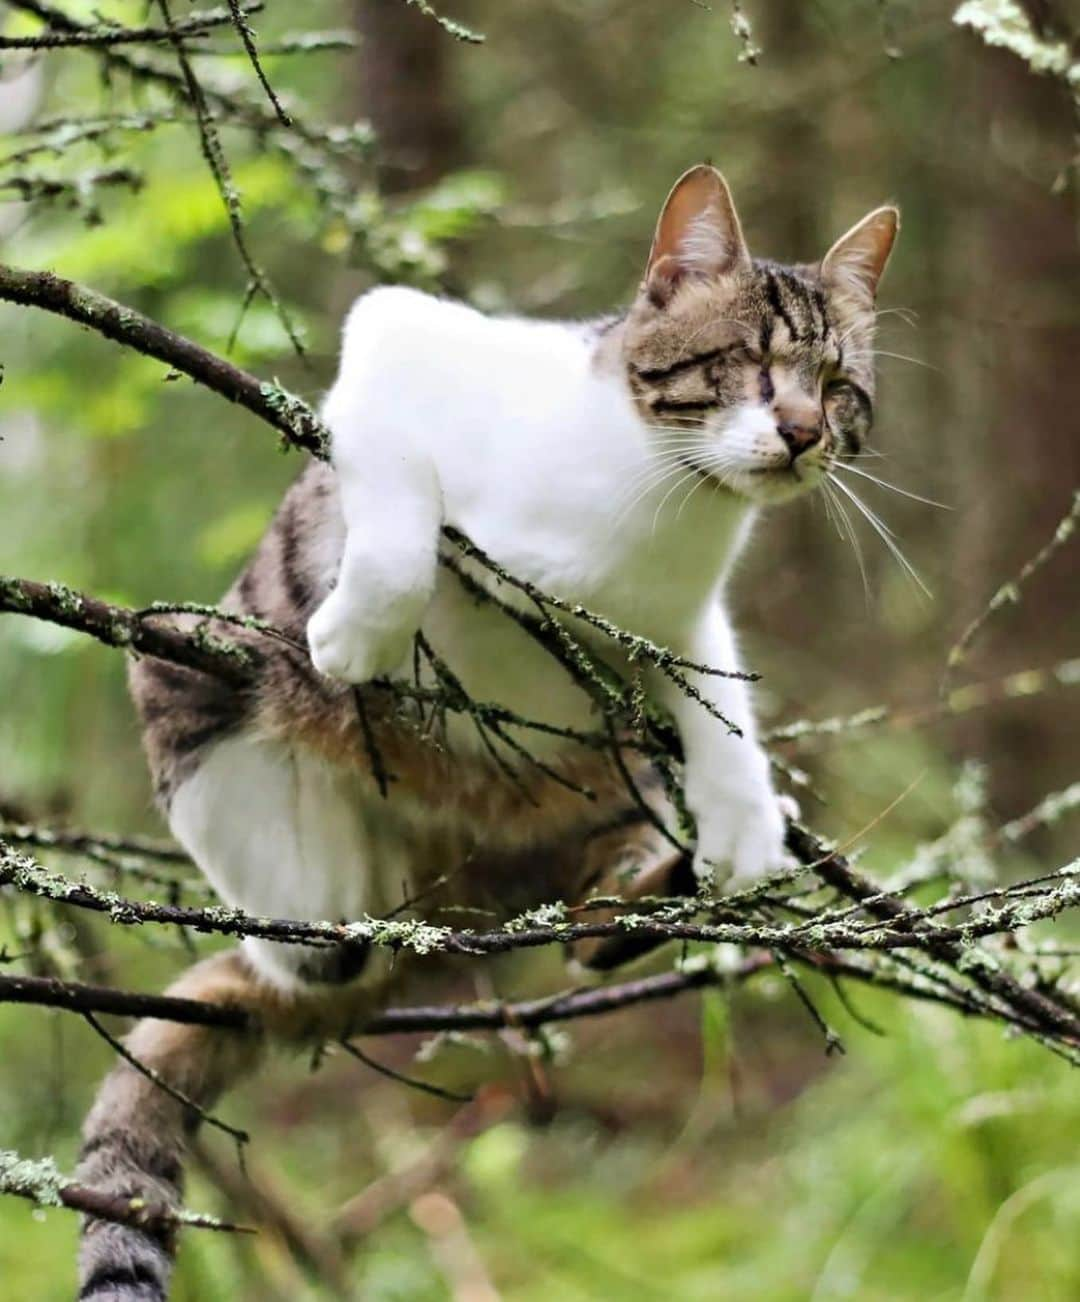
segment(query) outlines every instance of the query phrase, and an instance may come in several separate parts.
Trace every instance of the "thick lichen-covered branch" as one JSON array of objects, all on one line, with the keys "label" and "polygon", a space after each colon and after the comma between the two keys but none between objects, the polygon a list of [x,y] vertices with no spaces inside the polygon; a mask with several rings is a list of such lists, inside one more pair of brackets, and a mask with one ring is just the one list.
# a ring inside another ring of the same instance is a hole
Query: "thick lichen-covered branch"
[{"label": "thick lichen-covered branch", "polygon": [[328,456],[329,435],[316,414],[306,403],[277,384],[262,381],[182,335],[171,330],[143,314],[79,284],[47,272],[22,270],[0,264],[0,299],[26,306],[38,307],[95,330],[103,336],[166,364],[230,401],[242,405],[279,431],[287,442],[324,459]]},{"label": "thick lichen-covered branch", "polygon": [[[210,934],[259,937],[287,944],[374,945],[421,956],[437,953],[479,956],[623,935],[629,931],[656,939],[757,946],[789,951],[936,949],[944,945],[966,945],[1053,917],[1080,903],[1080,860],[1039,879],[1040,889],[1025,881],[1001,888],[999,907],[954,924],[934,924],[931,916],[879,888],[856,872],[842,855],[831,853],[805,829],[794,828],[791,843],[823,881],[856,900],[879,921],[865,926],[846,909],[834,912],[823,906],[809,922],[762,921],[758,908],[742,910],[742,904],[756,904],[771,882],[746,895],[671,900],[665,907],[643,915],[632,912],[608,921],[569,921],[565,906],[549,905],[488,930],[464,929],[418,921],[365,917],[349,921],[275,919],[220,906],[203,909],[131,899],[48,870],[0,840],[0,886],[11,885],[27,893],[107,915],[119,925],[164,924],[182,926]],[[710,909],[724,920],[701,922],[687,919]]]},{"label": "thick lichen-covered branch", "polygon": [[187,632],[152,617],[153,612],[140,612],[108,603],[58,584],[0,576],[0,614],[17,614],[41,619],[85,633],[107,645],[163,659],[214,675],[239,686],[251,683],[254,667],[250,651],[200,627]]},{"label": "thick lichen-covered branch", "polygon": [[0,1150],[0,1193],[23,1198],[43,1208],[67,1208],[103,1220],[134,1227],[159,1235],[170,1234],[182,1228],[200,1228],[229,1232],[252,1232],[245,1228],[213,1217],[152,1203],[140,1197],[129,1197],[92,1188],[72,1181],[63,1175],[52,1159],[26,1159],[11,1150]]},{"label": "thick lichen-covered branch", "polygon": [[574,921],[564,906],[548,906],[487,930],[458,929],[417,920],[365,918],[346,923],[261,918],[224,908],[197,909],[130,899],[51,872],[0,842],[0,884],[103,914],[122,925],[169,924],[204,932],[271,939],[284,943],[376,945],[422,957],[434,953],[489,956],[522,949],[625,936],[664,942],[674,940],[760,949],[798,961],[819,963],[917,960],[916,972],[930,984],[970,1010],[1004,1020],[1072,1054],[1080,1048],[1080,1017],[1072,995],[1063,988],[1029,988],[1006,968],[1003,955],[977,943],[1053,918],[1080,903],[1080,861],[1034,881],[1022,882],[967,899],[944,901],[947,910],[969,909],[969,916],[952,924],[939,921],[937,908],[919,908],[861,876],[842,855],[830,851],[804,829],[792,827],[789,845],[813,875],[840,895],[840,902],[824,903],[793,921],[784,920],[784,883],[767,882],[738,895],[714,899],[672,899],[638,913],[632,906],[607,921]]}]

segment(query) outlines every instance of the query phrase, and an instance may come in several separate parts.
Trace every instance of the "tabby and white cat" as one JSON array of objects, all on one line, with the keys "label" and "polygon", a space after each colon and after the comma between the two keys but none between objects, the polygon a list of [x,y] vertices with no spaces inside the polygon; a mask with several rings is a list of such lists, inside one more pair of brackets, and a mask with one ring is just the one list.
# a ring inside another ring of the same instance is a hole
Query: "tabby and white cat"
[{"label": "tabby and white cat", "polygon": [[[457,527],[507,570],[698,663],[734,670],[736,654],[722,586],[760,508],[814,488],[836,460],[856,454],[872,420],[874,295],[899,225],[895,208],[874,210],[813,265],[783,266],[750,258],[726,183],[712,167],[695,167],[677,182],[660,217],[641,289],[626,315],[583,325],[489,318],[465,306],[404,289],[377,289],[356,302],[345,328],[340,370],[323,410],[333,437],[333,468],[312,463],[289,492],[252,561],[224,600],[227,609],[262,617],[310,646],[310,659],[287,644],[240,632],[260,665],[256,686],[242,690],[193,671],[144,658],[131,671],[157,791],[173,831],[226,901],[257,915],[313,919],[376,916],[425,889],[425,914],[465,903],[505,915],[632,875],[632,889],[674,889],[678,864],[651,825],[627,819],[627,788],[606,754],[537,730],[517,737],[545,766],[520,765],[512,749],[497,764],[469,716],[448,714],[438,739],[407,722],[378,676],[413,678],[416,632],[473,697],[565,730],[596,727],[592,700],[523,629],[438,562],[446,525]],[[203,1107],[257,1061],[265,1041],[340,1037],[356,1029],[389,990],[384,953],[249,941],[188,971],[172,993],[239,1004],[254,1015],[250,1034],[144,1021],[128,1041],[133,1055]],[[662,675],[645,673],[645,691],[674,718],[685,756],[685,799],[697,825],[697,879],[746,883],[782,864],[784,826],[744,682],[691,674],[700,695],[742,731],[740,737]],[[87,1122],[81,1180],[168,1203],[179,1199],[182,1151],[199,1118],[124,1062],[109,1077]],[[163,1299],[174,1245],[167,1238],[89,1220],[82,1249],[82,1299]],[[371,766],[375,749],[392,777],[384,795]],[[496,583],[488,570],[472,565],[473,588]],[[588,786],[597,797],[587,801],[554,775]],[[420,658],[421,681],[431,681],[431,660]]]}]

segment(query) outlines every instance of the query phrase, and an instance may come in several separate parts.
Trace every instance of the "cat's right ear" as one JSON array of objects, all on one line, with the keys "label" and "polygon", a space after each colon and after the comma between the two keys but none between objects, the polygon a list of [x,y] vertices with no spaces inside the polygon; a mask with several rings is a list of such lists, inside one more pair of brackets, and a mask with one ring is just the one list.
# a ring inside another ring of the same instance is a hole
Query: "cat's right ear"
[{"label": "cat's right ear", "polygon": [[691,168],[676,182],[666,201],[658,222],[642,287],[655,306],[666,305],[679,283],[688,278],[710,279],[749,266],[750,258],[729,189],[722,175],[713,167],[703,164]]}]

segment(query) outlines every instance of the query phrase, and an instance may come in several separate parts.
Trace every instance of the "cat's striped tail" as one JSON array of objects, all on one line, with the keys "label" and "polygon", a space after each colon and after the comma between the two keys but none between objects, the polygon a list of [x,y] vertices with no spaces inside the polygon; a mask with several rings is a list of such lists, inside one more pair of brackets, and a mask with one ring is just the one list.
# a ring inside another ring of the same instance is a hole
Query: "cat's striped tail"
[{"label": "cat's striped tail", "polygon": [[[181,1203],[185,1150],[200,1122],[200,1114],[126,1061],[119,1062],[104,1082],[86,1122],[78,1180],[86,1186],[176,1209]],[[139,1063],[200,1109],[211,1108],[222,1093],[258,1064],[266,1037],[260,1020],[268,1002],[281,1012],[281,994],[261,986],[241,951],[230,951],[195,965],[170,989],[169,994],[238,1006],[252,1013],[252,1030],[241,1031],[152,1020],[141,1021],[126,1042],[126,1049]],[[84,1223],[79,1265],[80,1298],[100,1302],[165,1302],[175,1249],[175,1231],[140,1229],[88,1217]]]}]

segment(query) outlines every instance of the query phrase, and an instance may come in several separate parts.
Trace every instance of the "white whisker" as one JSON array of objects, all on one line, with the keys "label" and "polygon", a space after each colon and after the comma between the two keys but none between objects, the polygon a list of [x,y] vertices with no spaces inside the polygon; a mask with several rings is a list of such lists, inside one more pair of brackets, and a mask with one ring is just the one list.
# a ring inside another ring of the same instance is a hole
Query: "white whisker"
[{"label": "white whisker", "polygon": [[875,317],[879,318],[890,315],[894,315],[900,318],[905,324],[911,328],[916,328],[918,317],[918,313],[912,309],[901,307],[892,307],[894,308],[880,309],[875,312]]},{"label": "white whisker", "polygon": [[619,496],[647,494],[653,486],[659,483],[674,471],[684,469],[686,465],[685,457],[679,453],[674,453],[653,463],[639,471],[636,475],[630,477],[623,486]]},{"label": "white whisker", "polygon": [[854,492],[850,487],[838,479],[833,478],[832,483],[845,494],[874,529],[903,570],[928,598],[932,598],[932,594],[899,546],[892,531]]},{"label": "white whisker", "polygon": [[868,328],[864,320],[857,318],[838,338],[838,347],[842,348],[849,338],[858,330],[864,330]]},{"label": "white whisker", "polygon": [[[680,519],[684,509],[696,491],[715,477],[710,473],[708,477],[705,472],[701,472],[701,476],[696,484],[692,486],[681,502],[676,512],[676,521]],[[727,482],[727,476],[721,472],[719,478],[721,482]]]},{"label": "white whisker", "polygon": [[653,517],[651,531],[655,534],[659,518],[665,504],[676,491],[685,483],[701,473],[696,467],[691,467],[684,476],[677,481],[665,494],[659,503]]},{"label": "white whisker", "polygon": [[844,505],[836,495],[831,485],[833,481],[826,479],[822,485],[826,495],[830,497],[843,524],[847,539],[850,543],[856,558],[862,582],[866,603],[869,608],[871,599],[870,586],[862,548],[852,522]]},{"label": "white whisker", "polygon": [[616,501],[617,512],[612,527],[620,527],[636,507],[653,493],[661,489],[667,480],[680,475],[686,468],[686,463],[682,456],[672,458],[661,467],[652,466],[653,473],[645,476],[636,483],[629,484],[625,491],[629,498],[624,506],[620,507]]},{"label": "white whisker", "polygon": [[908,355],[898,353],[885,350],[875,349],[873,354],[877,357],[886,357],[897,360],[901,360],[924,368],[941,374],[943,369],[922,359],[915,358]]},{"label": "white whisker", "polygon": [[951,506],[918,494],[900,487],[849,463],[837,462],[831,469],[845,471],[859,476],[881,487],[913,500],[945,510],[953,510]]},{"label": "white whisker", "polygon": [[850,354],[848,360],[862,361],[882,357],[903,361],[941,374],[943,369],[920,358],[912,357],[908,355],[881,349],[869,349]]}]

